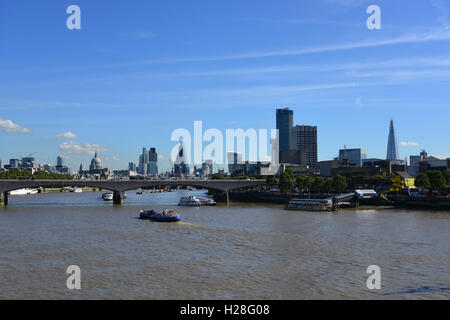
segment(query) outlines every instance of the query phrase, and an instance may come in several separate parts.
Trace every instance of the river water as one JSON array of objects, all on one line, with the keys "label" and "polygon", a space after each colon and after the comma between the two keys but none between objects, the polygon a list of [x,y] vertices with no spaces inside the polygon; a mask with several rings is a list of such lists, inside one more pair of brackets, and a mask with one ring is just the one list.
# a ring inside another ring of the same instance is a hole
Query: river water
[{"label": "river water", "polygon": [[[0,299],[450,299],[450,212],[406,211],[388,209],[354,210],[342,210],[337,213],[323,213],[286,211],[279,205],[239,203],[198,208],[176,207],[179,197],[190,194],[200,195],[202,191],[180,191],[172,193],[138,195],[130,190],[122,208],[101,200],[99,192],[75,193],[54,193],[10,197],[10,207],[0,207]],[[141,208],[154,209],[174,208],[182,217],[182,222],[177,224],[162,224],[136,219]],[[81,290],[69,290],[66,286],[67,275],[66,270],[69,265],[78,265],[81,269]],[[381,290],[368,290],[366,268],[371,265],[378,265],[381,270]]]}]

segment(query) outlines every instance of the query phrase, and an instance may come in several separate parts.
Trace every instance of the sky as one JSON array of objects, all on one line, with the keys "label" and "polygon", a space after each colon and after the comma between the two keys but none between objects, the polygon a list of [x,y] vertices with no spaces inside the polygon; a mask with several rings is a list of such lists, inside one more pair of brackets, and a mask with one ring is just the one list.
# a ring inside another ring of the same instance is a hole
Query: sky
[{"label": "sky", "polygon": [[[192,132],[194,120],[203,121],[203,129],[268,129],[275,128],[275,109],[286,106],[294,110],[294,124],[317,125],[319,161],[335,158],[340,148],[367,148],[368,157],[385,158],[390,119],[394,118],[401,159],[424,150],[435,156],[450,155],[450,0],[385,1],[381,0],[209,1],[181,1],[3,0],[0,4],[0,157],[5,165],[10,159],[33,155],[39,163],[55,164],[57,155],[66,157],[66,163],[75,171],[81,162],[86,168],[96,149],[105,166],[115,169],[126,169],[129,161],[137,162],[143,147],[156,147],[163,169],[169,168],[167,160],[175,143],[170,136],[175,129],[186,128]],[[69,30],[66,25],[68,6],[76,4],[81,8],[81,29]],[[369,5],[379,5],[381,12],[381,29],[368,30],[366,23]]]}]

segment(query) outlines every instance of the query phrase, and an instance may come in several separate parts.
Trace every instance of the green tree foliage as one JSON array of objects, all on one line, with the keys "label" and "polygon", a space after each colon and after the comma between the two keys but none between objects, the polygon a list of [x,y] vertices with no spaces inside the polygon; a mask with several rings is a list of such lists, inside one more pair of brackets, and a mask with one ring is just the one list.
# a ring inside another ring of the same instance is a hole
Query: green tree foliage
[{"label": "green tree foliage", "polygon": [[337,192],[338,193],[342,193],[347,187],[347,181],[345,177],[341,175],[337,174],[333,177],[333,191]]},{"label": "green tree foliage", "polygon": [[226,177],[222,174],[217,173],[217,174],[214,175],[210,178],[213,180],[224,180],[225,178]]},{"label": "green tree foliage", "polygon": [[391,178],[391,182],[392,188],[394,192],[397,192],[401,190],[403,185],[402,180],[400,176],[397,175]]},{"label": "green tree foliage", "polygon": [[303,191],[310,190],[314,181],[315,180],[311,177],[306,175],[299,175],[296,179],[296,186],[299,190]]},{"label": "green tree foliage", "polygon": [[427,172],[430,182],[430,186],[433,191],[442,192],[446,190],[447,188],[447,183],[446,179],[441,171],[436,171],[432,170]]},{"label": "green tree foliage", "polygon": [[295,185],[295,181],[294,176],[292,172],[292,170],[288,169],[287,170],[280,174],[279,187],[282,192],[289,192],[293,189]]},{"label": "green tree foliage", "polygon": [[332,192],[334,187],[334,183],[332,179],[327,179],[325,182],[324,186],[324,190],[326,193],[330,193]]},{"label": "green tree foliage", "polygon": [[279,183],[277,178],[273,175],[270,175],[266,177],[266,184],[271,187],[277,186],[278,184]]},{"label": "green tree foliage", "polygon": [[416,175],[415,180],[415,186],[419,188],[420,189],[426,189],[430,188],[431,185],[430,182],[428,175],[423,173],[419,173],[421,174]]},{"label": "green tree foliage", "polygon": [[0,172],[0,180],[21,180],[19,179],[26,180],[71,180],[74,178],[69,175],[53,173],[49,173],[44,171],[37,171],[32,176],[31,171],[25,170],[24,171],[20,170],[7,170],[9,171]]},{"label": "green tree foliage", "polygon": [[319,176],[318,176],[314,178],[314,182],[312,184],[312,188],[313,192],[320,192],[320,193],[324,191],[325,181],[323,177]]}]

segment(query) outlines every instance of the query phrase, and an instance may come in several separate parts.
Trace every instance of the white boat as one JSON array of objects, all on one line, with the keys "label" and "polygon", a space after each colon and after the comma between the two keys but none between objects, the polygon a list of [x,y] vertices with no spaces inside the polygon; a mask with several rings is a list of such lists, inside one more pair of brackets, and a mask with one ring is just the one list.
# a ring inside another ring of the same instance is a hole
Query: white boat
[{"label": "white boat", "polygon": [[15,190],[10,192],[10,195],[22,195],[37,194],[38,192],[38,190],[34,189],[27,189],[23,188],[25,189],[21,189]]},{"label": "white boat", "polygon": [[200,200],[194,196],[184,196],[186,197],[181,197],[178,204],[180,206],[201,206],[202,204]]},{"label": "white boat", "polygon": [[80,193],[84,191],[80,188],[72,188],[71,187],[70,192]]},{"label": "white boat", "polygon": [[102,199],[105,201],[112,201],[114,197],[113,193],[112,192],[109,192],[102,194]]},{"label": "white boat", "polygon": [[201,205],[208,206],[215,206],[216,204],[216,203],[213,199],[206,197],[199,197],[198,199],[200,200],[201,204]]}]

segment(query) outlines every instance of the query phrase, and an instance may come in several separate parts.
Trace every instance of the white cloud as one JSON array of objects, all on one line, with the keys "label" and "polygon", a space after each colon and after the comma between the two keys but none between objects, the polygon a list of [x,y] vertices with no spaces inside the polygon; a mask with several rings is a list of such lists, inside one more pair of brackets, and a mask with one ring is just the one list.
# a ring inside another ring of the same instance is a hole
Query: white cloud
[{"label": "white cloud", "polygon": [[88,143],[79,143],[72,141],[68,141],[70,142],[65,142],[60,145],[59,149],[68,153],[69,154],[89,155],[93,155],[96,151],[105,151],[107,150],[106,146],[99,145]]},{"label": "white cloud", "polygon": [[111,159],[114,161],[118,161],[120,159],[118,158],[115,156],[114,155]]},{"label": "white cloud", "polygon": [[22,132],[26,133],[31,132],[31,130],[27,128],[23,128],[17,124],[14,123],[10,120],[4,120],[0,118],[0,129],[3,129],[4,131],[11,132]]},{"label": "white cloud", "polygon": [[400,145],[405,147],[408,146],[420,146],[420,144],[416,142],[401,142]]},{"label": "white cloud", "polygon": [[67,132],[57,135],[57,138],[60,139],[73,139],[77,137],[77,135],[69,131],[70,132]]}]

